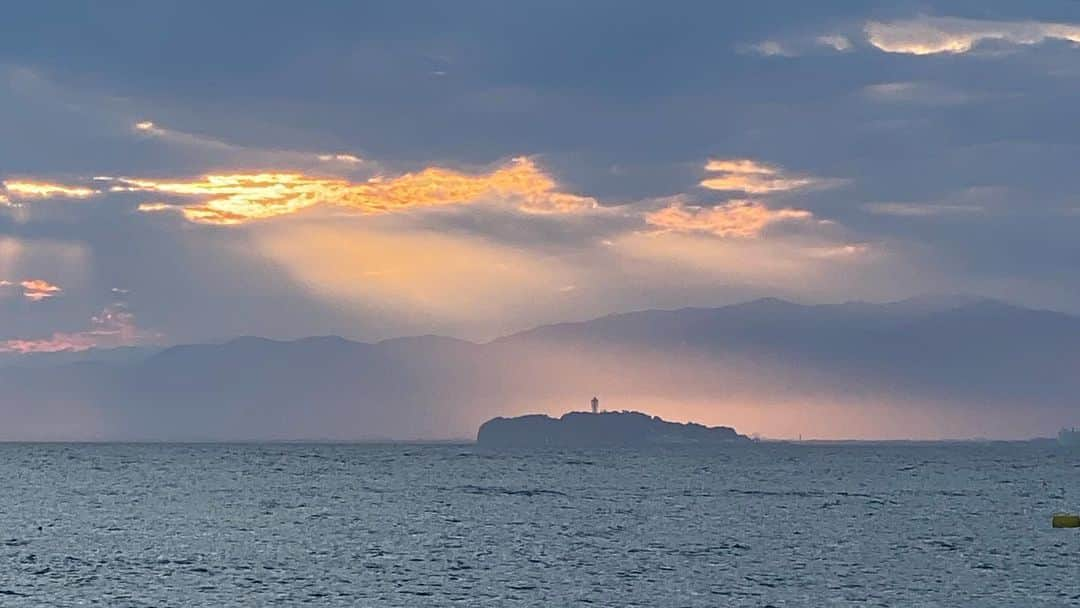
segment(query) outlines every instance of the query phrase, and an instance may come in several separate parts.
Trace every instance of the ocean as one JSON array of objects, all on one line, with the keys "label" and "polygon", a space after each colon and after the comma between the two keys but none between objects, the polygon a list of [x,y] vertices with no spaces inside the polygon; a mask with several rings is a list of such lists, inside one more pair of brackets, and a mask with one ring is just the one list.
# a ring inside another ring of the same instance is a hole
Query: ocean
[{"label": "ocean", "polygon": [[600,606],[1080,606],[1080,530],[1050,528],[1050,515],[1057,510],[1080,510],[1080,454],[1048,445],[1013,443],[904,444],[756,444],[706,450],[678,449],[492,453],[468,444],[0,444],[0,606]]}]

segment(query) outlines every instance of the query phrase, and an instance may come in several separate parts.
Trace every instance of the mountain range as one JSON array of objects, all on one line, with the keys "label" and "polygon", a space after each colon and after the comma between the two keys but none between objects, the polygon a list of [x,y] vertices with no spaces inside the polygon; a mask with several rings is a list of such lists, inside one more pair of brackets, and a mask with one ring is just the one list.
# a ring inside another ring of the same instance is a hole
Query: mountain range
[{"label": "mountain range", "polygon": [[671,419],[735,426],[739,432],[776,436],[857,437],[1025,437],[1052,432],[1080,421],[1080,316],[1018,307],[990,299],[953,296],[917,298],[898,302],[803,305],[776,299],[762,299],[724,307],[631,312],[580,322],[542,326],[481,344],[436,335],[363,343],[332,336],[285,341],[244,336],[224,343],[17,356],[0,359],[0,439],[260,440],[443,439],[474,437],[479,423],[491,417],[585,409],[591,396],[600,395],[605,408],[642,410]]}]

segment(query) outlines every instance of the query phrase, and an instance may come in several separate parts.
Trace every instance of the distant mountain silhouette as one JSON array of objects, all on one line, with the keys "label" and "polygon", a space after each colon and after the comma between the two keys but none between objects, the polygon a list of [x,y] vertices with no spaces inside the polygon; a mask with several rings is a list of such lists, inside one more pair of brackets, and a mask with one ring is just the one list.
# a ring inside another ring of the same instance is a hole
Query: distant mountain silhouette
[{"label": "distant mountain silhouette", "polygon": [[1026,309],[987,299],[954,296],[920,298],[887,304],[853,303],[807,306],[770,298],[722,307],[624,313],[583,322],[543,326],[482,344],[434,336],[402,338],[372,344],[325,336],[285,342],[245,336],[222,344],[183,345],[159,350],[126,350],[0,359],[0,439],[99,438],[170,439],[398,439],[471,437],[482,420],[534,411],[561,412],[583,406],[588,397],[599,392],[609,406],[655,410],[653,402],[712,404],[719,412],[727,404],[810,403],[924,404],[974,419],[1011,412],[1027,424],[1043,424],[1050,433],[1075,412],[1080,388],[1080,318],[1066,314]]}]

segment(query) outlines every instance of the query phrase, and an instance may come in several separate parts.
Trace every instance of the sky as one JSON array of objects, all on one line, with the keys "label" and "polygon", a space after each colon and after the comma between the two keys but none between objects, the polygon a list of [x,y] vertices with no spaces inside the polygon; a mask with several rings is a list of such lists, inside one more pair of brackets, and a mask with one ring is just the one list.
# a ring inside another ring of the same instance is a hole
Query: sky
[{"label": "sky", "polygon": [[767,295],[807,302],[883,301],[930,293],[972,293],[1037,307],[1080,313],[1080,174],[1075,168],[1080,140],[1080,3],[1068,0],[912,2],[491,2],[11,2],[0,9],[0,350],[8,353],[221,340],[244,334],[283,338],[332,334],[363,340],[432,333],[482,340],[544,323],[639,309],[721,305]]}]

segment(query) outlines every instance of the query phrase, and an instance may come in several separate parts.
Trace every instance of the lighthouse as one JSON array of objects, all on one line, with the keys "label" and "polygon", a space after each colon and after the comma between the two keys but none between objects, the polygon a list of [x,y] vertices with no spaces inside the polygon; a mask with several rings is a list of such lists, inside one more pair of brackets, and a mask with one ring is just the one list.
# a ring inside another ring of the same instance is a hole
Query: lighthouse
[{"label": "lighthouse", "polygon": [[591,401],[591,410],[593,414],[598,414],[599,400],[598,398],[594,396]]}]

